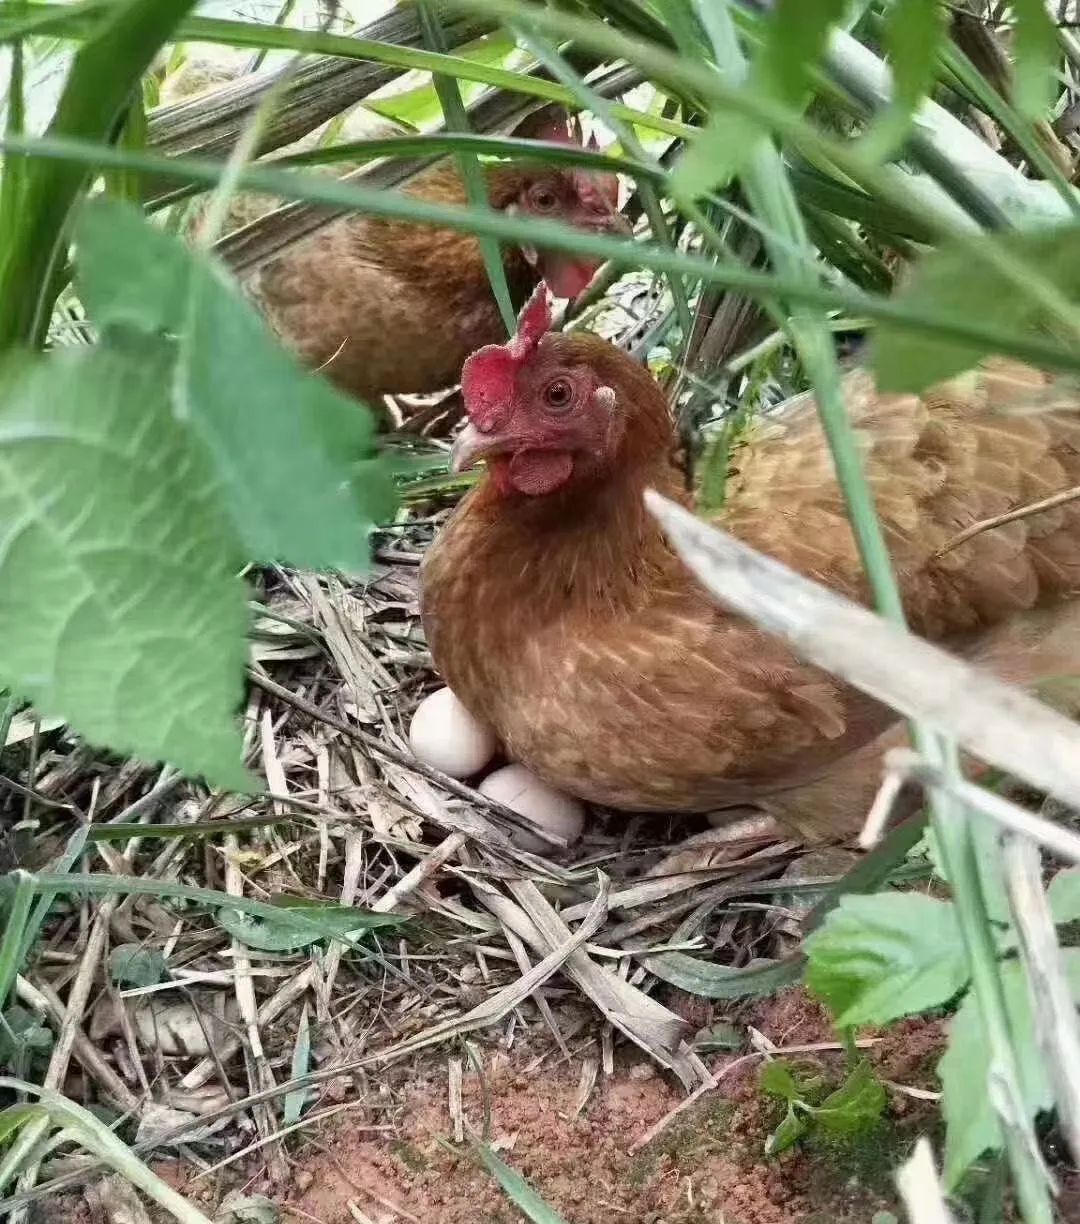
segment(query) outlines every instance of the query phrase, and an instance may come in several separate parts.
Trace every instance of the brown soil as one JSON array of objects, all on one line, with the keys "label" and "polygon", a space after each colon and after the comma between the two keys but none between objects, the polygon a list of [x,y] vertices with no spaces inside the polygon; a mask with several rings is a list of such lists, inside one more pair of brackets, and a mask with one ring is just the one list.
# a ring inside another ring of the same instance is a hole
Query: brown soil
[{"label": "brown soil", "polygon": [[[532,1052],[480,1049],[484,1075],[466,1069],[463,1087],[464,1123],[476,1136],[484,1132],[501,1158],[518,1171],[568,1224],[870,1224],[876,1212],[890,1211],[903,1218],[892,1190],[892,1173],[918,1134],[928,1132],[939,1142],[936,1108],[902,1091],[902,1087],[934,1089],[933,1067],[942,1049],[943,1033],[937,1021],[909,1021],[894,1025],[868,1053],[880,1076],[890,1083],[888,1117],[872,1132],[853,1139],[816,1135],[778,1158],[765,1158],[764,1145],[782,1112],[757,1086],[759,1060],[726,1053],[710,1063],[721,1085],[675,1117],[648,1145],[639,1141],[685,1099],[682,1092],[632,1049],[621,1049],[613,1076],[600,1075],[582,1103],[581,1061],[559,1065]],[[228,1178],[211,1186],[172,1163],[157,1169],[210,1215],[229,1189],[265,1194],[279,1207],[283,1224],[515,1224],[522,1219],[467,1143],[456,1143],[448,1101],[447,1056],[445,1051],[387,1078],[381,1108],[345,1113],[293,1150],[290,1184],[269,1187],[259,1164],[232,1168]],[[753,1026],[779,1047],[833,1040],[826,1016],[801,990],[791,990],[728,1018]],[[1060,1219],[1080,1222],[1080,1186],[1065,1178]],[[808,1055],[832,1081],[843,1075],[840,1054]],[[94,1216],[75,1212],[63,1219],[98,1224]]]}]

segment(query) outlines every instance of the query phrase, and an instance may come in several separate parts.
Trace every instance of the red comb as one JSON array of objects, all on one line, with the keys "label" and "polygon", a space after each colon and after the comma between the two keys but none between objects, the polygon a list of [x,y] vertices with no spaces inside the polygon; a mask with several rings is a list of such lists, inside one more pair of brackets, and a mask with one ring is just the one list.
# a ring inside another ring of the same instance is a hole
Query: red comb
[{"label": "red comb", "polygon": [[463,367],[461,385],[463,399],[470,420],[481,432],[489,432],[498,426],[500,416],[513,399],[515,374],[520,364],[534,351],[551,326],[551,307],[546,285],[542,281],[519,314],[517,334],[505,345],[491,345],[483,347],[468,358]]}]

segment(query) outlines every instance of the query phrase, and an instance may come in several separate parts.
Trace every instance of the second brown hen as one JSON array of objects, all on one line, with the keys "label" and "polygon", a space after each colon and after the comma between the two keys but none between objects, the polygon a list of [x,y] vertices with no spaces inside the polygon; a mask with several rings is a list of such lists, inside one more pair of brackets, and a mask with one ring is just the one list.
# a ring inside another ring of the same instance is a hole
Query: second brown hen
[{"label": "second brown hen", "polygon": [[[646,487],[687,503],[668,405],[652,375],[611,344],[587,333],[550,334],[547,302],[538,294],[526,309],[513,342],[478,351],[465,366],[462,387],[470,422],[455,447],[458,467],[486,459],[489,476],[460,506],[427,553],[423,570],[423,619],[437,668],[464,704],[498,733],[510,755],[562,790],[615,808],[643,811],[710,810],[751,801],[814,840],[857,829],[879,781],[881,745],[903,735],[894,713],[795,656],[782,642],[717,607],[671,550],[642,503]],[[1010,523],[948,548],[957,533],[969,525],[1080,483],[1080,395],[1019,364],[996,361],[923,395],[880,395],[865,370],[847,376],[845,394],[914,631],[984,662],[1005,678],[1026,684],[1080,668],[1080,501]],[[860,562],[813,401],[805,396],[776,425],[765,425],[743,451],[718,524],[754,547],[859,602],[869,602]]]},{"label": "second brown hen", "polygon": [[[436,392],[456,384],[465,358],[476,348],[506,336],[478,242],[471,235],[398,221],[358,216],[337,220],[263,267],[252,286],[253,295],[278,335],[310,366],[320,370],[341,389],[375,406],[384,394]],[[483,167],[492,208],[564,221],[586,230],[605,232],[626,229],[617,209],[618,181],[614,174],[548,166],[538,163],[494,163]],[[514,247],[504,250],[504,267],[512,297],[519,306],[543,276],[556,295],[573,298],[585,288],[600,265],[597,260]],[[467,203],[465,184],[456,165],[445,160],[415,178],[405,192],[420,199],[454,205]],[[543,111],[517,133],[539,139],[580,143],[580,127],[560,112]]]}]

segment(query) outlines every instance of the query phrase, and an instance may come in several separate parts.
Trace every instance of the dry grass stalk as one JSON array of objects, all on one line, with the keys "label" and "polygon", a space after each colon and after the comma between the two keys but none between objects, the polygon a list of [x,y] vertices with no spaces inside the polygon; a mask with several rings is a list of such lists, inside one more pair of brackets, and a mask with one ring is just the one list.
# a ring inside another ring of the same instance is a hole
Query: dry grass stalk
[{"label": "dry grass stalk", "polygon": [[1080,781],[1074,764],[1080,756],[1080,728],[1048,706],[940,648],[935,647],[754,550],[650,490],[646,502],[683,560],[721,604],[785,639],[802,655],[899,712],[947,735],[982,759],[1073,805],[1080,806]]},{"label": "dry grass stalk", "polygon": [[930,1141],[924,1136],[918,1140],[911,1156],[897,1172],[896,1182],[911,1224],[954,1224],[953,1216],[949,1210],[939,1180]]},{"label": "dry grass stalk", "polygon": [[1006,886],[1030,990],[1037,1041],[1048,1070],[1058,1109],[1059,1124],[1076,1164],[1080,1164],[1080,1029],[1076,1006],[1063,972],[1055,925],[1043,886],[1041,857],[1037,846],[1027,838],[1009,833],[1005,838],[1003,854]]}]

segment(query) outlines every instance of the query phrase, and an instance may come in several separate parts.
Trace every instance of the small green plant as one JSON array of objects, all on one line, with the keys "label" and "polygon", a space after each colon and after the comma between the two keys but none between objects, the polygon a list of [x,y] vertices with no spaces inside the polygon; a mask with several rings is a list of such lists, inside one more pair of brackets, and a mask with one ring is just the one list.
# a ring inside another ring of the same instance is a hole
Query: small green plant
[{"label": "small green plant", "polygon": [[835,1134],[852,1135],[872,1127],[882,1115],[887,1102],[885,1090],[867,1060],[859,1058],[838,1089],[823,1097],[824,1080],[816,1070],[793,1066],[777,1059],[769,1059],[761,1069],[760,1085],[763,1092],[786,1103],[786,1116],[766,1141],[766,1154],[775,1156],[791,1147],[817,1127]]},{"label": "small green plant", "polygon": [[[948,1046],[937,1067],[943,1090],[942,1106],[946,1124],[944,1176],[948,1188],[955,1188],[972,1164],[987,1151],[1000,1151],[1006,1140],[986,1086],[986,1071],[992,1057],[976,999],[970,989],[971,977],[955,903],[914,894],[885,893],[844,898],[808,942],[808,989],[827,1004],[839,1026],[879,1025],[960,1002],[948,1026]],[[1018,1073],[1023,1104],[1030,1118],[1053,1107],[1054,1097],[1035,1039],[1034,1019],[1024,969],[1013,953],[1015,942],[1003,903],[991,905],[1005,1004],[1019,1055]],[[1080,919],[1080,868],[1059,871],[1046,892],[1054,920],[1060,925]],[[1065,975],[1074,999],[1080,1005],[1080,948],[1061,952]]]}]

